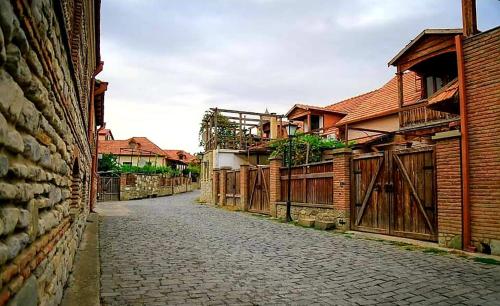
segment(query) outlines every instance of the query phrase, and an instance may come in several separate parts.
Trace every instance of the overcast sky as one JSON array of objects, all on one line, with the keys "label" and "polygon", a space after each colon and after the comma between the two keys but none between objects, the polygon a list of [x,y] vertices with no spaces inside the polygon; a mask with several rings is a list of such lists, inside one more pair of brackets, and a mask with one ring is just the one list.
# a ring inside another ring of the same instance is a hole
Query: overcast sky
[{"label": "overcast sky", "polygon": [[[194,153],[200,150],[197,137],[201,118],[207,108],[216,107],[263,112],[267,107],[270,112],[284,113],[294,104],[299,102],[317,105],[326,105],[379,87],[394,75],[395,67],[387,67],[388,61],[413,38],[426,28],[461,28],[460,0],[383,0],[378,1],[288,0],[103,0],[102,4],[101,31],[101,53],[106,66],[98,78],[110,82],[105,101],[105,120],[117,140],[136,136],[146,136],[164,149],[183,149]],[[480,31],[500,25],[500,0],[478,0],[477,14]]]}]

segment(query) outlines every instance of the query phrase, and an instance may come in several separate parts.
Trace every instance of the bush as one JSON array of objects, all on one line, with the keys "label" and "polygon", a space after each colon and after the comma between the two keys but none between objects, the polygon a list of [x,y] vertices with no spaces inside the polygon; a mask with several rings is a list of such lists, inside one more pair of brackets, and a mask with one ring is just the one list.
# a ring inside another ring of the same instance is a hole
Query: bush
[{"label": "bush", "polygon": [[[337,140],[323,138],[317,135],[311,134],[300,134],[292,138],[292,165],[299,165],[301,164],[317,162],[321,161],[321,155],[324,150],[347,147],[344,142]],[[289,139],[278,139],[280,140],[275,140],[270,143],[270,147],[272,151],[271,157],[279,157],[283,158],[285,164],[288,165],[288,161]],[[352,146],[355,142],[350,142],[347,146]]]},{"label": "bush", "polygon": [[178,176],[181,174],[179,170],[171,168],[172,167],[166,166],[161,166],[147,165],[143,166],[121,165],[120,173],[132,173],[153,174],[169,174],[172,176]]}]

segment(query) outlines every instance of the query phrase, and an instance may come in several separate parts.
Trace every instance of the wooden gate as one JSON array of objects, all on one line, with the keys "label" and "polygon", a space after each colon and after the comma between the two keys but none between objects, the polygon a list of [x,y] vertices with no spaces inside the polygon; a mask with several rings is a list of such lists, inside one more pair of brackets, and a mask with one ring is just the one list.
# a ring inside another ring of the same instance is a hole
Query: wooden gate
[{"label": "wooden gate", "polygon": [[265,214],[270,214],[270,194],[269,190],[270,182],[270,170],[269,166],[258,166],[249,168],[248,179],[249,185],[248,195],[249,193],[248,211],[255,212]]},{"label": "wooden gate", "polygon": [[351,225],[353,229],[418,239],[437,241],[437,209],[435,191],[435,179],[433,147],[427,147],[363,154],[353,156],[352,177]]},{"label": "wooden gate", "polygon": [[240,201],[240,172],[239,170],[236,170],[232,171],[227,171],[225,185],[226,183],[226,205],[234,206],[239,205]]},{"label": "wooden gate", "polygon": [[120,196],[120,177],[109,177],[103,176],[99,177],[98,184],[98,188],[97,201],[118,201]]}]

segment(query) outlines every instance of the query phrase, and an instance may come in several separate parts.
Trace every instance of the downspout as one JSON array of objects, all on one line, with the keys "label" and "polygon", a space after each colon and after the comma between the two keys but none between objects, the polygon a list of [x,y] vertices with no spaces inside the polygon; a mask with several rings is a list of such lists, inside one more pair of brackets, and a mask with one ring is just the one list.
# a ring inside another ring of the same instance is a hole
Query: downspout
[{"label": "downspout", "polygon": [[470,251],[475,251],[475,248],[471,244],[471,215],[470,196],[469,192],[470,188],[469,175],[470,177],[469,160],[469,150],[467,112],[467,103],[465,83],[464,58],[463,54],[462,37],[461,35],[455,35],[455,43],[457,58],[458,79],[459,87],[460,126],[461,132],[461,159],[462,181],[462,232],[463,230],[462,249]]},{"label": "downspout", "polygon": [[[98,148],[98,133],[94,136],[95,150],[91,154],[92,158],[91,173],[91,184],[89,209],[92,213],[94,210],[96,198],[97,178],[97,170]],[[91,135],[96,131],[96,124],[94,99],[95,87],[95,79],[96,75],[102,71],[104,63],[101,60],[95,70],[91,79],[91,98],[89,110],[89,121],[88,134],[89,144],[91,139]]]}]

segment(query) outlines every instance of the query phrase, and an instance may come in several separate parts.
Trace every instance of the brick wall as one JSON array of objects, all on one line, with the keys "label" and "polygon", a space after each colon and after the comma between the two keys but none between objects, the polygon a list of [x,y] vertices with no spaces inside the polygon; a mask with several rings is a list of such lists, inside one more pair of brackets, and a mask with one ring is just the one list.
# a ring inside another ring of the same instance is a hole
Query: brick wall
[{"label": "brick wall", "polygon": [[[64,286],[68,278],[89,210],[92,152],[95,145],[87,134],[95,132],[95,126],[88,127],[94,116],[87,113],[90,102],[92,78],[100,58],[96,53],[94,21],[89,22],[94,14],[94,1],[67,1],[63,5],[58,1],[0,1],[0,228],[0,306],[9,301],[14,305],[56,305],[61,301]],[[77,7],[82,20],[77,23],[71,21]]]},{"label": "brick wall", "polygon": [[436,142],[435,149],[436,163],[437,203],[439,244],[445,246],[459,249],[462,248],[462,199],[461,176],[461,166],[460,135],[459,131],[452,131],[438,134],[434,137]]},{"label": "brick wall", "polygon": [[333,151],[333,171],[334,175],[333,180],[333,190],[334,196],[333,205],[334,209],[338,214],[337,227],[346,230],[350,228],[350,181],[350,175],[351,157],[352,151],[349,149],[338,149]]},{"label": "brick wall", "polygon": [[[280,200],[281,194],[281,174],[280,169],[282,165],[282,160],[275,158],[270,160],[270,187],[269,185],[270,193],[270,214],[273,218],[278,216],[277,208],[277,204]],[[286,210],[284,214],[285,219],[286,217]]]},{"label": "brick wall", "polygon": [[470,192],[472,239],[481,252],[483,248],[482,242],[490,246],[493,253],[500,254],[500,89],[500,27],[471,37],[464,40],[463,44],[467,105],[469,142],[470,166]]}]

